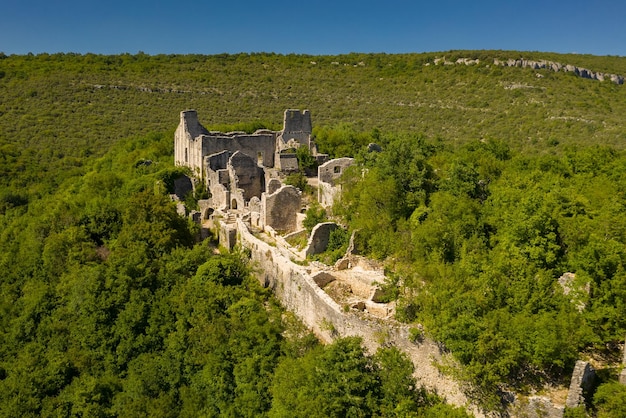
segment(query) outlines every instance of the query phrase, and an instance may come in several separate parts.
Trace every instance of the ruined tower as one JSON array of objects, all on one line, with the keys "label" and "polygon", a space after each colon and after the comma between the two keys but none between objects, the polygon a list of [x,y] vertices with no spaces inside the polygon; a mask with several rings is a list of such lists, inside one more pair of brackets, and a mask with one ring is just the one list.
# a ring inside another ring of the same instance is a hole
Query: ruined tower
[{"label": "ruined tower", "polygon": [[300,110],[289,109],[284,112],[282,139],[285,144],[289,143],[293,139],[300,145],[310,146],[310,142],[312,130],[311,116],[309,111],[307,110],[300,112]]},{"label": "ruined tower", "polygon": [[175,132],[175,151],[175,164],[189,167],[200,177],[202,170],[203,153],[201,136],[210,134],[199,122],[196,110],[185,110],[180,113],[180,122]]}]

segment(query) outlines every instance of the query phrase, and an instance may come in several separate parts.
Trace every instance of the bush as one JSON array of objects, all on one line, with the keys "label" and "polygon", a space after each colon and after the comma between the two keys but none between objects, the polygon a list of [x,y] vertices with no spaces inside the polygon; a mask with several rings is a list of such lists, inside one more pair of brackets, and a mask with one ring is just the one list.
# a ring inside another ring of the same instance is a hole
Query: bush
[{"label": "bush", "polygon": [[331,231],[327,248],[323,253],[314,256],[315,259],[326,264],[333,264],[345,254],[349,241],[350,236],[347,230],[340,228]]},{"label": "bush", "polygon": [[248,269],[243,260],[235,254],[230,254],[219,257],[212,258],[198,268],[195,278],[204,281],[210,281],[220,285],[225,285],[232,286],[241,284],[249,273]]},{"label": "bush", "polygon": [[594,403],[597,409],[598,414],[596,415],[600,418],[619,417],[626,417],[626,386],[620,384],[616,382],[610,382],[599,386],[594,396]]},{"label": "bush", "polygon": [[303,222],[303,225],[307,230],[310,233],[315,226],[320,223],[328,221],[327,213],[325,209],[316,202],[308,208],[306,212],[306,216]]},{"label": "bush", "polygon": [[297,172],[288,175],[284,181],[285,184],[290,185],[296,187],[303,192],[306,192],[309,188],[306,177],[302,172]]}]

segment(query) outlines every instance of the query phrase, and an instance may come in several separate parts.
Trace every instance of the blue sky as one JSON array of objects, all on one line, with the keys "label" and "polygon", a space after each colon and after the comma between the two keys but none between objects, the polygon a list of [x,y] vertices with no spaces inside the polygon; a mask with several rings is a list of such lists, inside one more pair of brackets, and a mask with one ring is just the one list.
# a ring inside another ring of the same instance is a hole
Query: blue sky
[{"label": "blue sky", "polygon": [[150,54],[160,54],[264,52],[331,55],[353,52],[382,52],[389,53],[445,51],[453,49],[494,49],[626,56],[626,3],[622,0],[573,0],[479,1],[437,0],[421,1],[387,0],[374,1],[308,0],[228,0],[222,1],[176,0],[100,0],[0,0],[0,53],[13,54],[67,52],[109,54],[144,52]]}]

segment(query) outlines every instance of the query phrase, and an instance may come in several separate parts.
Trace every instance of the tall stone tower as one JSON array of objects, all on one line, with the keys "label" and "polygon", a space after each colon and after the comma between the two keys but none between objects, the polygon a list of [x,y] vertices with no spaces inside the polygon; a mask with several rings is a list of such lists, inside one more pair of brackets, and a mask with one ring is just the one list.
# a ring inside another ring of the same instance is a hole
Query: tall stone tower
[{"label": "tall stone tower", "polygon": [[289,109],[284,111],[283,129],[281,137],[283,143],[287,146],[294,140],[299,145],[310,147],[310,142],[312,131],[311,115],[309,110],[300,111],[300,110]]},{"label": "tall stone tower", "polygon": [[202,171],[202,162],[203,158],[202,149],[202,135],[208,135],[209,133],[199,122],[196,110],[185,110],[180,113],[180,122],[175,132],[175,164],[189,167],[199,175]]}]

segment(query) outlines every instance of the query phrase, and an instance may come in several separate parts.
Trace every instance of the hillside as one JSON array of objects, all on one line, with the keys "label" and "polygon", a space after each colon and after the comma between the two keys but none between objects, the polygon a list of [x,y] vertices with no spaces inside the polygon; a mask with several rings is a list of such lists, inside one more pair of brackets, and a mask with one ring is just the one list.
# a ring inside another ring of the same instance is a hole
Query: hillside
[{"label": "hillside", "polygon": [[[479,139],[502,139],[517,149],[539,149],[588,144],[623,146],[624,86],[577,77],[570,73],[492,66],[493,59],[544,59],[607,73],[626,74],[626,58],[494,51],[458,51],[443,53],[393,55],[380,54],[331,56],[252,54],[206,56],[194,55],[172,56],[126,55],[111,56],[63,54],[28,56],[0,56],[0,176],[3,185],[28,186],[31,194],[51,190],[60,180],[57,173],[52,179],[44,173],[59,169],[65,177],[79,172],[85,157],[103,155],[117,140],[153,132],[169,132],[176,126],[178,111],[189,108],[198,109],[209,127],[255,122],[277,127],[284,108],[309,108],[316,127],[350,124],[361,132],[377,129],[387,132],[412,131],[448,142],[463,142]],[[459,57],[481,59],[481,65],[433,65],[438,56],[453,61]]]},{"label": "hillside", "polygon": [[[365,370],[379,369],[405,363],[390,353],[367,358],[355,342],[345,341],[325,352],[308,340],[282,339],[290,328],[278,320],[269,296],[243,279],[227,284],[231,274],[240,275],[239,259],[214,257],[207,247],[193,247],[194,227],[178,219],[164,197],[180,169],[173,168],[173,134],[181,109],[196,108],[208,129],[252,131],[260,127],[278,128],[284,108],[309,108],[320,150],[335,156],[353,155],[361,168],[344,177],[344,194],[334,213],[350,231],[359,230],[357,244],[368,256],[380,259],[389,271],[388,298],[398,300],[398,320],[419,324],[464,366],[457,373],[477,390],[472,395],[489,408],[496,408],[500,391],[511,389],[528,394],[565,383],[577,358],[590,359],[601,371],[601,386],[589,412],[601,416],[626,396],[626,390],[615,384],[619,353],[626,329],[626,186],[624,172],[626,166],[625,85],[579,77],[570,72],[493,65],[495,59],[547,60],[609,74],[626,75],[626,58],[505,51],[451,51],[429,54],[317,56],[254,54],[208,56],[86,55],[0,56],[0,268],[4,273],[0,303],[4,345],[0,367],[0,400],[13,409],[41,416],[63,408],[84,412],[93,407],[107,417],[162,404],[188,408],[190,416],[206,407],[233,414],[260,410],[278,415],[295,407],[285,394],[294,389],[305,399],[319,382],[306,380],[317,358],[325,358],[330,369],[341,370],[341,356],[353,362],[355,376],[372,389],[378,384],[363,375]],[[431,407],[449,413],[435,398],[411,390],[411,381],[390,373],[410,410]],[[193,324],[221,335],[245,311],[256,314],[225,346],[203,342]],[[206,283],[217,292],[195,316],[191,294]],[[347,387],[348,399],[369,399],[351,406],[377,414],[371,399],[390,400],[380,392],[361,393],[355,398]],[[141,363],[145,358],[167,372],[168,381],[159,383]],[[285,376],[292,365],[298,369],[296,387],[287,388],[271,376]],[[224,387],[206,388],[200,373],[222,373]],[[20,383],[31,369],[42,388],[25,392]],[[191,349],[204,353],[198,365],[182,340],[195,342]],[[255,369],[252,365],[268,348],[274,357]],[[382,145],[381,153],[364,152],[369,141]],[[258,350],[241,344],[247,337],[261,341]],[[455,63],[460,58],[481,60],[475,64]],[[273,386],[272,398],[256,394]],[[221,370],[211,350],[226,364]],[[202,396],[216,393],[214,402]]]}]

